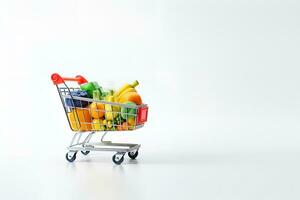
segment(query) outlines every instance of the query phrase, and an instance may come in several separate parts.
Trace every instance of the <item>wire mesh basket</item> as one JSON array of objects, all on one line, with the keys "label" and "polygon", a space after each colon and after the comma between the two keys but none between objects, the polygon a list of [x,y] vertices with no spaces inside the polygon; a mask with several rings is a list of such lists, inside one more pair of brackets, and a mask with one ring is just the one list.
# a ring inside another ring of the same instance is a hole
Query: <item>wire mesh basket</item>
[{"label": "wire mesh basket", "polygon": [[72,131],[128,131],[137,129],[143,127],[143,126],[147,119],[147,112],[148,108],[146,104],[138,105],[122,104],[118,103],[105,101],[101,100],[94,100],[94,99],[75,96],[72,95],[72,92],[81,90],[80,88],[64,87],[58,87],[58,91],[66,114],[70,127]]}]

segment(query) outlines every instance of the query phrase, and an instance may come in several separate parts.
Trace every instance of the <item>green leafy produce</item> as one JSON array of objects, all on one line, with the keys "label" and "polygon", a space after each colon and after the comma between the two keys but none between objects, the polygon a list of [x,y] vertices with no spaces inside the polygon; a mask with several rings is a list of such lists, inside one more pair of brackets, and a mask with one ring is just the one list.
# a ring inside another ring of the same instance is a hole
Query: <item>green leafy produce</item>
[{"label": "green leafy produce", "polygon": [[[137,111],[137,109],[135,108],[130,108],[122,107],[121,110],[121,117],[124,119],[134,118]],[[128,105],[134,106],[137,104],[134,103],[129,101],[129,102],[124,103]]]}]

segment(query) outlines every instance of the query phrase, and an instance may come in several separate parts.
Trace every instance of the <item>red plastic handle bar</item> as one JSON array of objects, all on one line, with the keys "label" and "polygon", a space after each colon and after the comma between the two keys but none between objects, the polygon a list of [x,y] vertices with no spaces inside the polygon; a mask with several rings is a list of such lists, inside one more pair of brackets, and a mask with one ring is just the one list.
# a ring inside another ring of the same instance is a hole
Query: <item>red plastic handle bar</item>
[{"label": "red plastic handle bar", "polygon": [[53,81],[54,85],[57,85],[65,82],[66,81],[75,81],[80,85],[84,83],[85,83],[89,82],[83,77],[84,76],[78,75],[74,78],[61,77],[58,73],[53,73],[51,76],[51,80]]}]

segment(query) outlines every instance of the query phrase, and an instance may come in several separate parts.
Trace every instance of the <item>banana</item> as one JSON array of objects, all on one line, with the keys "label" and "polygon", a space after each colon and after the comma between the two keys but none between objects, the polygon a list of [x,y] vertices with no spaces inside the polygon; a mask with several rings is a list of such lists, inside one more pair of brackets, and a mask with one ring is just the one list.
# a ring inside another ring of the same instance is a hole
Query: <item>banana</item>
[{"label": "banana", "polygon": [[120,97],[124,95],[125,93],[130,92],[136,92],[135,88],[128,88],[124,90],[118,97]]},{"label": "banana", "polygon": [[[114,116],[113,108],[111,104],[105,104],[105,119],[108,120],[113,120]],[[113,96],[106,96],[106,101],[111,102],[113,102]]]},{"label": "banana", "polygon": [[115,98],[117,102],[118,102],[120,98],[124,95],[129,92],[138,92],[133,88],[128,88],[124,90],[120,95]]},{"label": "banana", "polygon": [[[114,118],[118,116],[119,113],[121,108],[119,107],[121,106],[117,106],[105,103],[107,104],[103,105],[105,106],[105,119],[110,121],[114,119]],[[114,97],[111,95],[109,95],[105,97],[105,100],[108,102],[116,102]]]},{"label": "banana", "polygon": [[126,84],[122,86],[119,90],[114,93],[114,97],[118,97],[122,92],[129,88],[135,88],[138,84],[139,86],[139,82],[136,80],[131,84]]}]

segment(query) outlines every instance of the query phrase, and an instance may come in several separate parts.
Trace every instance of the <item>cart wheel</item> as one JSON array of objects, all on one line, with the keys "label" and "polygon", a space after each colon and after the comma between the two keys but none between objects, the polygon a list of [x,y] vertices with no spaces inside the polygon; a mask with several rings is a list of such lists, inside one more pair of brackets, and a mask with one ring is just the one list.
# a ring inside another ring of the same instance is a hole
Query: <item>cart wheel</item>
[{"label": "cart wheel", "polygon": [[118,154],[113,155],[112,159],[115,164],[120,165],[124,160],[124,154],[116,153]]},{"label": "cart wheel", "polygon": [[71,155],[69,151],[66,155],[66,157],[67,161],[72,162],[76,159],[76,156],[77,152],[76,152],[72,154]]},{"label": "cart wheel", "polygon": [[128,152],[128,156],[132,159],[135,159],[138,155],[138,151],[134,151],[136,152]]},{"label": "cart wheel", "polygon": [[80,152],[84,155],[87,155],[91,152],[89,151],[82,151]]}]

